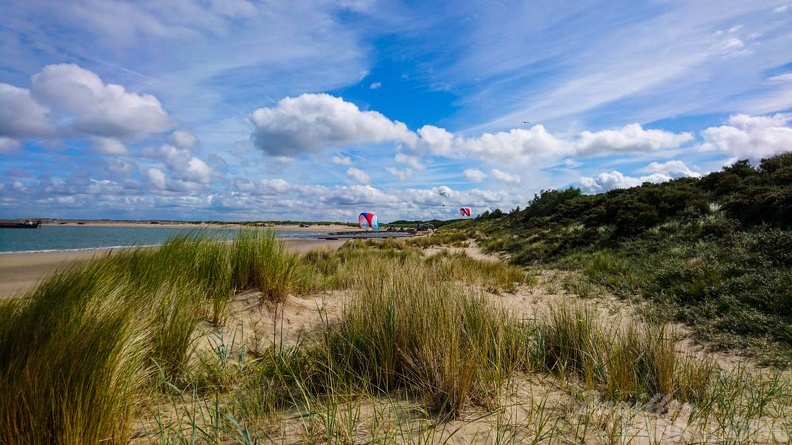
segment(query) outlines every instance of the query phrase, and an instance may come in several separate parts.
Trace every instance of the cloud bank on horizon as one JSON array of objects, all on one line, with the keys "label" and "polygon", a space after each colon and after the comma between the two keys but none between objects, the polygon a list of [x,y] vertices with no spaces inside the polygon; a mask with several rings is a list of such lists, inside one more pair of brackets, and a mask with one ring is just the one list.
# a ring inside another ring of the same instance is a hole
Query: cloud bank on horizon
[{"label": "cloud bank on horizon", "polygon": [[630,1],[482,3],[464,0],[450,5],[369,0],[298,0],[284,4],[249,0],[167,1],[77,0],[64,4],[55,0],[0,0],[0,179],[0,219],[33,217],[137,219],[354,221],[361,211],[376,212],[383,222],[400,219],[458,218],[458,207],[470,207],[474,215],[488,210],[524,207],[539,190],[573,186],[591,194],[682,177],[698,177],[740,159],[758,160],[792,149],[792,3],[785,1],[708,3],[677,0],[639,4]]}]

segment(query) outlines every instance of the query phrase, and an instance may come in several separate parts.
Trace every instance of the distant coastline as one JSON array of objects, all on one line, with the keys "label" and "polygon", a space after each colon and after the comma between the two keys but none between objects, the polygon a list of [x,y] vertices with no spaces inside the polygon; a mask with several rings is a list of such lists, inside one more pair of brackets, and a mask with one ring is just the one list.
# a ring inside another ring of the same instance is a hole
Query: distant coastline
[{"label": "distant coastline", "polygon": [[[81,226],[104,227],[110,226],[115,227],[158,227],[191,228],[231,229],[240,228],[271,228],[277,230],[333,231],[356,230],[357,225],[352,223],[346,224],[338,222],[272,222],[262,221],[240,222],[206,221],[149,220],[113,220],[103,219],[99,220],[81,219],[68,219],[34,218],[34,220],[41,221],[41,226],[72,226],[77,225]],[[16,222],[25,221],[25,218],[3,218],[0,222]]]},{"label": "distant coastline", "polygon": [[279,239],[316,239],[336,233],[362,233],[364,230],[336,224],[278,224],[255,226],[226,223],[184,223],[171,221],[157,224],[141,221],[63,221],[59,223],[45,222],[37,230],[8,230],[0,231],[0,254],[5,255],[18,253],[73,252],[155,246],[164,243],[168,238],[203,231],[207,236],[233,238],[239,230],[260,228],[274,231]]}]

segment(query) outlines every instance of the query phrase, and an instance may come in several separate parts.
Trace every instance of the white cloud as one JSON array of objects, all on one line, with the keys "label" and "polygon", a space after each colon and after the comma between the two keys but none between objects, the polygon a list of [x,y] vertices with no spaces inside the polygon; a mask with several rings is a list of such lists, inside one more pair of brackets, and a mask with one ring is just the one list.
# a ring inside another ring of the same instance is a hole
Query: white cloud
[{"label": "white cloud", "polygon": [[791,8],[792,8],[792,4],[787,4],[778,7],[774,9],[773,13],[782,13],[786,11]]},{"label": "white cloud", "polygon": [[437,188],[437,193],[442,196],[446,198],[448,198],[452,197],[453,193],[453,191],[447,186],[441,186]]},{"label": "white cloud", "polygon": [[678,177],[700,177],[701,173],[692,171],[683,161],[677,160],[672,160],[663,163],[653,162],[640,171],[652,174],[659,173],[665,174],[675,178]]},{"label": "white cloud", "polygon": [[520,182],[520,177],[516,175],[510,174],[497,169],[492,169],[491,174],[494,179],[502,182],[512,184],[516,184]]},{"label": "white cloud", "polygon": [[368,185],[371,181],[370,177],[365,171],[352,167],[350,167],[346,172],[348,177],[363,185]]},{"label": "white cloud", "polygon": [[128,155],[127,147],[120,141],[114,138],[98,137],[94,137],[93,140],[95,151],[100,154],[111,155]]},{"label": "white cloud", "polygon": [[482,182],[488,176],[483,171],[476,169],[467,169],[463,171],[463,173],[466,179],[471,182]]},{"label": "white cloud", "polygon": [[164,172],[158,169],[154,168],[149,168],[146,172],[148,178],[151,183],[156,189],[163,190],[167,189],[167,178]]},{"label": "white cloud", "polygon": [[331,162],[336,165],[349,166],[353,165],[353,161],[350,157],[342,156],[333,156],[332,160]]},{"label": "white cloud", "polygon": [[406,164],[413,168],[417,170],[424,170],[425,168],[423,164],[420,161],[418,157],[414,156],[407,155],[403,153],[395,153],[395,162]]},{"label": "white cloud", "polygon": [[13,139],[2,136],[0,136],[0,153],[5,153],[10,152],[19,148],[20,144],[19,142]]},{"label": "white cloud", "polygon": [[595,177],[581,177],[579,182],[584,193],[600,193],[619,188],[628,188],[638,186],[646,182],[655,183],[659,183],[682,177],[698,177],[702,174],[692,171],[684,162],[677,160],[673,160],[662,163],[653,162],[646,167],[640,170],[641,171],[650,174],[644,176],[636,177],[627,176],[618,171],[604,172]]},{"label": "white cloud", "polygon": [[750,53],[751,50],[745,49],[745,43],[741,39],[734,37],[730,37],[718,43],[715,47],[716,51],[728,56],[745,55]]},{"label": "white cloud", "polygon": [[374,90],[378,89],[382,87],[382,83],[380,82],[375,82],[371,84],[369,88],[373,90]]},{"label": "white cloud", "polygon": [[273,195],[284,194],[290,192],[293,188],[291,184],[282,179],[274,179],[270,180],[262,180],[259,185],[258,190],[259,193],[267,195]]},{"label": "white cloud", "polygon": [[192,182],[207,184],[211,182],[211,177],[213,173],[213,169],[200,159],[193,157],[189,161],[185,169],[179,172],[181,175],[181,179]]},{"label": "white cloud", "polygon": [[609,130],[604,130],[596,132],[583,131],[575,143],[577,154],[581,156],[591,156],[619,152],[637,152],[654,151],[677,148],[683,144],[693,140],[693,135],[687,132],[678,134],[660,130],[644,130],[640,124],[630,124],[619,129]]},{"label": "white cloud", "polygon": [[187,149],[194,150],[198,145],[199,141],[197,137],[191,133],[187,131],[183,130],[177,130],[170,134],[170,142],[177,147]]},{"label": "white cloud", "polygon": [[451,149],[454,138],[453,134],[442,128],[430,125],[426,125],[418,130],[421,140],[421,149],[425,148],[433,154],[447,156],[451,155]]},{"label": "white cloud", "polygon": [[288,97],[279,101],[276,108],[259,108],[249,115],[249,120],[255,127],[252,134],[252,139],[255,145],[267,154],[273,156],[298,157],[304,154],[315,153],[333,147],[371,143],[393,142],[411,145],[416,142],[417,136],[408,130],[404,123],[392,121],[378,112],[359,110],[357,106],[342,99],[325,94],[304,94],[296,98]]},{"label": "white cloud", "polygon": [[769,80],[767,81],[781,83],[792,82],[792,73],[785,73],[779,75],[773,76],[767,79]]},{"label": "white cloud", "polygon": [[385,169],[389,173],[397,177],[401,180],[403,181],[410,178],[414,172],[409,168],[402,170],[393,167],[389,167]]},{"label": "white cloud", "polygon": [[210,166],[200,159],[193,156],[190,150],[178,148],[172,145],[165,144],[158,148],[150,147],[145,149],[140,153],[144,156],[156,159],[162,160],[165,164],[175,175],[175,179],[202,184],[206,184],[210,183],[214,171]]},{"label": "white cloud", "polygon": [[137,169],[137,165],[122,159],[116,158],[109,158],[105,162],[104,170],[114,177],[118,177],[127,178],[131,176]]},{"label": "white cloud", "polygon": [[704,143],[699,147],[703,150],[719,150],[733,156],[754,159],[760,159],[792,150],[792,129],[787,125],[792,119],[792,114],[777,114],[770,116],[749,116],[743,114],[731,116],[728,121],[728,125],[708,128],[702,132]]},{"label": "white cloud", "polygon": [[527,164],[540,160],[551,159],[571,153],[572,151],[569,143],[552,135],[541,125],[537,125],[529,130],[521,129],[514,129],[508,132],[486,133],[478,137],[452,137],[446,130],[428,126],[424,127],[418,132],[422,137],[420,147],[427,150],[430,154],[456,158],[472,158],[508,164]]},{"label": "white cloud", "polygon": [[595,177],[581,177],[579,181],[583,192],[592,194],[605,192],[609,190],[621,188],[628,188],[640,185],[645,181],[640,178],[626,176],[619,171],[604,172]]},{"label": "white cloud", "polygon": [[97,75],[74,64],[47,65],[32,78],[32,95],[39,101],[47,104],[70,116],[70,126],[78,131],[95,136],[136,139],[140,139],[152,134],[169,130],[174,125],[156,97],[147,94],[141,95],[129,92],[122,86],[114,84],[105,84]]},{"label": "white cloud", "polygon": [[18,139],[30,137],[43,137],[52,136],[54,132],[54,127],[49,121],[50,110],[38,104],[31,96],[30,91],[4,83],[0,83],[0,137],[5,137]]},{"label": "white cloud", "polygon": [[[504,164],[526,165],[552,161],[570,155],[589,156],[620,152],[636,152],[678,148],[693,139],[692,134],[643,129],[640,124],[631,124],[621,128],[594,132],[584,131],[575,139],[560,138],[548,132],[543,125],[535,125],[529,129],[513,129],[507,132],[487,133],[472,137],[456,136],[441,127],[426,125],[413,134],[403,123],[393,121],[374,111],[361,111],[354,105],[339,98],[324,94],[305,94],[295,98],[283,98],[274,108],[259,108],[248,117],[255,127],[252,136],[255,145],[271,156],[292,158],[334,147],[370,143],[390,142],[400,144],[415,155],[400,153],[395,154],[396,162],[409,164],[415,171],[425,169],[417,155],[428,155],[467,159],[477,159]],[[342,157],[335,157],[332,162],[341,165],[352,165]]]}]

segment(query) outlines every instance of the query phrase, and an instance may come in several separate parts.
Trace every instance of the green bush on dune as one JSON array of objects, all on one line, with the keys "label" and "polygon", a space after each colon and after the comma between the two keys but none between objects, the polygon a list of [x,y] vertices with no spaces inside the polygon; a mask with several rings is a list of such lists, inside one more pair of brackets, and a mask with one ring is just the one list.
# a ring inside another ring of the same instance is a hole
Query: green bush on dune
[{"label": "green bush on dune", "polygon": [[651,311],[664,317],[689,323],[699,338],[721,347],[751,351],[765,362],[787,367],[792,356],[792,332],[790,252],[792,243],[792,153],[764,159],[756,167],[744,160],[700,178],[685,178],[594,195],[583,195],[579,189],[550,190],[539,193],[524,210],[512,212],[499,219],[482,218],[446,225],[440,232],[458,230],[477,235],[480,245],[491,251],[509,251],[515,264],[579,270],[592,282],[622,297],[642,297],[657,303]]}]

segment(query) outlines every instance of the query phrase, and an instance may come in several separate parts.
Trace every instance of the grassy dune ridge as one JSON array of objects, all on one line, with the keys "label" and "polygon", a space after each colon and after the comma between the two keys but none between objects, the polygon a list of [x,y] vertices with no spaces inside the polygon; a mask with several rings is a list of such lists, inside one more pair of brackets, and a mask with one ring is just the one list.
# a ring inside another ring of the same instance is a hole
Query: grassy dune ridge
[{"label": "grassy dune ridge", "polygon": [[719,349],[749,353],[766,364],[784,368],[792,365],[792,178],[792,154],[787,153],[762,160],[755,166],[744,160],[699,178],[681,178],[659,184],[646,183],[640,186],[587,196],[575,188],[542,191],[522,210],[486,212],[474,219],[447,224],[440,229],[445,237],[471,237],[489,252],[507,252],[513,264],[579,272],[579,279],[568,281],[567,289],[581,295],[614,294],[626,300],[650,301],[647,314],[662,321],[684,322],[691,327],[697,339]]},{"label": "grassy dune ridge", "polygon": [[[173,238],[160,248],[123,251],[53,275],[25,299],[0,304],[0,401],[0,443],[293,443],[433,443],[450,441],[500,443],[591,441],[620,435],[635,438],[644,433],[635,424],[647,418],[646,397],[663,396],[661,413],[673,413],[672,423],[684,417],[687,439],[753,441],[770,436],[790,439],[790,382],[780,375],[758,376],[745,370],[724,372],[714,362],[677,353],[669,330],[651,322],[636,322],[617,329],[593,314],[589,306],[573,304],[556,308],[546,319],[527,319],[491,302],[499,295],[536,285],[536,277],[523,269],[500,262],[477,261],[457,252],[426,256],[411,242],[349,243],[336,251],[322,250],[300,255],[287,252],[271,231],[245,230],[231,242],[194,235]],[[263,307],[271,307],[282,328],[285,305],[297,296],[334,291],[350,293],[337,319],[324,315],[317,326],[287,345],[276,329],[264,349],[249,341],[256,333],[228,330],[233,301],[239,294],[254,292]],[[555,382],[546,391],[520,397],[520,385],[537,377]],[[639,409],[610,409],[622,402]]]}]

